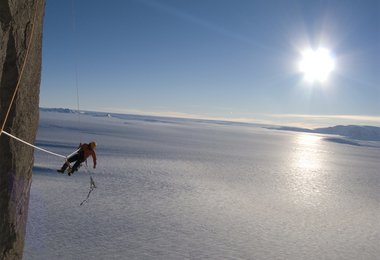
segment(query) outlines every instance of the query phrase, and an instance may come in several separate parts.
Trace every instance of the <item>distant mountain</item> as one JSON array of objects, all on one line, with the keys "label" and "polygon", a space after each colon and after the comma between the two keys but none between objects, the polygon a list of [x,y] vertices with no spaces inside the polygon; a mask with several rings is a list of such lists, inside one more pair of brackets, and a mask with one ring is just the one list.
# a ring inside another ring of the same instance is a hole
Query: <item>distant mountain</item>
[{"label": "distant mountain", "polygon": [[286,126],[278,127],[272,126],[274,127],[266,127],[264,128],[275,130],[293,131],[296,132],[305,132],[311,133],[315,132],[311,129],[295,127],[290,127]]},{"label": "distant mountain", "polygon": [[338,126],[323,128],[309,129],[305,128],[291,127],[271,127],[268,129],[302,132],[315,133],[339,135],[346,138],[358,140],[369,141],[380,141],[380,127],[370,126],[346,125],[348,126],[338,125]]},{"label": "distant mountain", "polygon": [[323,128],[317,128],[312,131],[316,133],[331,134],[339,135],[352,139],[370,141],[380,141],[380,127],[369,126],[365,126],[349,125],[348,126],[338,125],[338,126]]},{"label": "distant mountain", "polygon": [[67,113],[73,114],[75,113],[79,113],[75,110],[74,110],[66,108],[43,108],[39,107],[40,111],[49,112]]}]

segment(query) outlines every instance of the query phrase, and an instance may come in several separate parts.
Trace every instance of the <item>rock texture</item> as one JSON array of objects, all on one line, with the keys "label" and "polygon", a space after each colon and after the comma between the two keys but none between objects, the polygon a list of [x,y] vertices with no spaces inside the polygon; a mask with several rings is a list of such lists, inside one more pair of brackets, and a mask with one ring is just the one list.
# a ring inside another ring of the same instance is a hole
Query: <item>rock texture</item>
[{"label": "rock texture", "polygon": [[[30,37],[32,40],[19,88],[4,130],[13,134],[29,142],[34,144],[38,122],[39,91],[41,68],[42,29],[45,0],[0,0],[0,128],[3,123],[7,109],[21,73],[21,69],[24,62]],[[0,259],[21,259],[22,257],[29,199],[29,192],[31,184],[33,160],[33,149],[3,134],[0,138]]]}]

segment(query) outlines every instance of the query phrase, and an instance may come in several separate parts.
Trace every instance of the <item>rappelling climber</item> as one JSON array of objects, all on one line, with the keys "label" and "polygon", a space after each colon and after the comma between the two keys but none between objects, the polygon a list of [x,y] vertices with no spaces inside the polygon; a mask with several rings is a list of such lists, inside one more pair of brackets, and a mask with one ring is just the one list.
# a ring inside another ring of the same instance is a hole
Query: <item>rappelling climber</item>
[{"label": "rappelling climber", "polygon": [[[96,155],[95,151],[96,147],[96,142],[93,141],[88,144],[84,143],[79,145],[77,152],[76,152],[68,158],[61,168],[61,169],[56,170],[59,171],[57,172],[64,173],[67,168],[69,167],[68,174],[70,176],[76,171],[78,170],[82,163],[86,161],[87,158],[91,155],[93,159],[93,167],[95,170],[96,166]],[[70,163],[73,163],[71,162],[75,162],[73,166],[71,167]]]}]

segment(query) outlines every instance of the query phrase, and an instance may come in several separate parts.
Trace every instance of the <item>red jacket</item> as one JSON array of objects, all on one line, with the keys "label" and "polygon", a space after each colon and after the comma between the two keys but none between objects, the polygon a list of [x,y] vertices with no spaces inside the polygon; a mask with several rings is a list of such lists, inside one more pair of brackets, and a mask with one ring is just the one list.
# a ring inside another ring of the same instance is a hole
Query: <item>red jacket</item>
[{"label": "red jacket", "polygon": [[83,160],[85,160],[91,155],[93,159],[93,163],[95,168],[96,166],[96,155],[95,151],[91,149],[90,145],[85,143],[86,144],[80,144],[79,148],[83,155]]}]

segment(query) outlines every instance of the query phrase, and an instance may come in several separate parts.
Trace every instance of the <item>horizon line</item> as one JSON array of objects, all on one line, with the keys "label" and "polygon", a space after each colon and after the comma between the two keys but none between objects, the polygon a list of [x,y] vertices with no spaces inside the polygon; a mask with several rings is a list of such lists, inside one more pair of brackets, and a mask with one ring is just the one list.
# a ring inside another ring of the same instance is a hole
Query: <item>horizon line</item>
[{"label": "horizon line", "polygon": [[38,108],[47,109],[68,109],[73,111],[86,112],[93,112],[136,115],[143,116],[170,117],[171,118],[196,119],[203,120],[224,121],[238,123],[246,123],[263,125],[286,126],[290,126],[308,128],[312,128],[324,126],[343,125],[354,125],[373,126],[380,127],[380,116],[366,115],[357,115],[337,114],[333,115],[313,114],[254,114],[250,117],[230,117],[216,116],[193,114],[180,112],[164,111],[146,111],[134,109],[104,108],[97,109],[93,108],[85,109],[69,108],[45,107],[41,106]]}]

